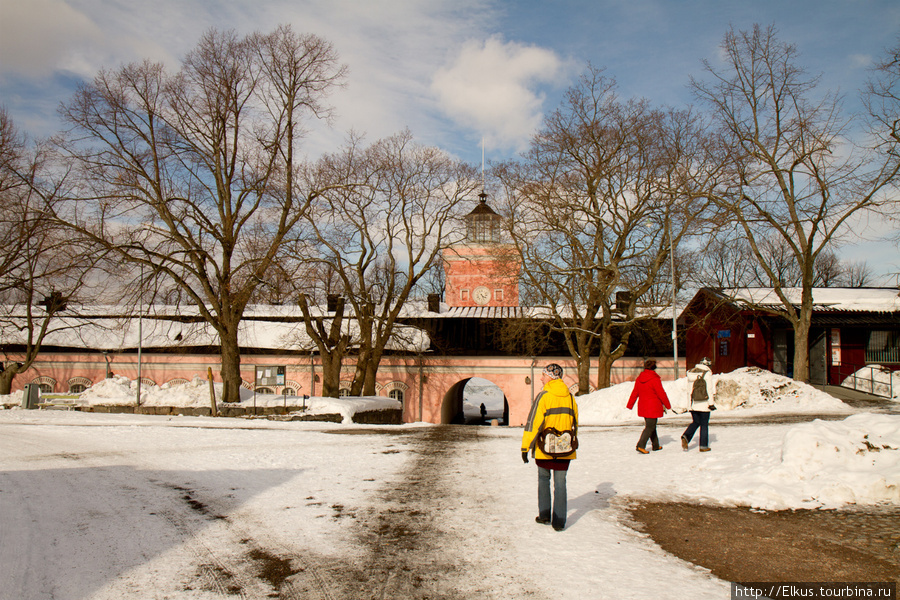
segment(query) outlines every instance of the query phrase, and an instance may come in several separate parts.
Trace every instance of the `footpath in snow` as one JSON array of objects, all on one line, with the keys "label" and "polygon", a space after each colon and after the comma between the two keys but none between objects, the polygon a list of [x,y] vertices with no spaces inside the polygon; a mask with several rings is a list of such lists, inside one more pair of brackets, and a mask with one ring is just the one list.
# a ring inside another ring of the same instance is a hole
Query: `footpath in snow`
[{"label": "footpath in snow", "polygon": [[[677,439],[690,418],[671,414],[660,421],[662,451],[645,456],[633,451],[641,423],[624,407],[628,383],[578,399],[583,421],[578,458],[569,473],[568,529],[559,533],[536,524],[536,468],[520,462],[520,428],[411,425],[374,426],[195,417],[169,417],[34,410],[0,410],[0,600],[27,598],[88,599],[337,598],[692,598],[716,600],[729,597],[730,584],[669,554],[623,522],[623,504],[634,499],[752,507],[770,510],[876,504],[900,505],[900,415],[858,413],[806,386],[767,373],[734,373],[756,384],[735,385],[734,402],[723,395],[711,422],[711,453],[682,452]],[[716,418],[758,417],[762,414],[807,414],[810,422],[716,426]],[[668,382],[673,399],[683,382]]]}]

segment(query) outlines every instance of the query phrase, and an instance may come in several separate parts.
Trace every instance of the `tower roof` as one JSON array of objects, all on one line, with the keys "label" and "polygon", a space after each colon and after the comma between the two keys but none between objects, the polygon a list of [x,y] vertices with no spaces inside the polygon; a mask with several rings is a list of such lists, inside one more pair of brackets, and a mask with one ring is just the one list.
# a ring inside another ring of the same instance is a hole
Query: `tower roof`
[{"label": "tower roof", "polygon": [[489,215],[499,216],[495,211],[488,206],[486,200],[488,195],[484,192],[478,195],[480,196],[480,203],[466,216]]}]

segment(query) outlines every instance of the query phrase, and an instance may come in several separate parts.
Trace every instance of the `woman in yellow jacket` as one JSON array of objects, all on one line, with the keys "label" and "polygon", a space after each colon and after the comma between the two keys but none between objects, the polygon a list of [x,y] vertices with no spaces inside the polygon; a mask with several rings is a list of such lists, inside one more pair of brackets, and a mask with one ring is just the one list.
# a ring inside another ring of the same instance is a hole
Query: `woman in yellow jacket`
[{"label": "woman in yellow jacket", "polygon": [[[570,461],[576,458],[575,450],[563,456],[551,456],[543,452],[537,445],[538,436],[542,429],[553,428],[561,432],[568,430],[576,431],[578,419],[577,406],[573,397],[562,380],[563,370],[559,364],[551,363],[542,370],[541,380],[544,388],[535,398],[524,430],[521,447],[523,462],[527,463],[530,451],[538,467],[538,498],[539,514],[536,518],[536,522],[542,524],[551,524],[556,532],[565,529],[567,511],[566,475]],[[554,483],[552,510],[550,484],[551,471]]]}]

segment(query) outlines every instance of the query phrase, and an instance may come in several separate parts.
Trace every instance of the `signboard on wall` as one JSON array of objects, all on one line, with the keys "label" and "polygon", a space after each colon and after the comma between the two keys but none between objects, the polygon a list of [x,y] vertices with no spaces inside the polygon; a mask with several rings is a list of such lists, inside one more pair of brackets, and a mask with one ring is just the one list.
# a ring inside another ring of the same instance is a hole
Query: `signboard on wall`
[{"label": "signboard on wall", "polygon": [[271,387],[284,386],[286,378],[286,366],[263,366],[257,365],[255,368],[255,387]]},{"label": "signboard on wall", "polygon": [[717,340],[718,356],[723,357],[728,356],[730,347],[731,330],[719,330],[717,333]]},{"label": "signboard on wall", "polygon": [[831,329],[831,364],[834,366],[841,366],[841,344],[840,329]]}]

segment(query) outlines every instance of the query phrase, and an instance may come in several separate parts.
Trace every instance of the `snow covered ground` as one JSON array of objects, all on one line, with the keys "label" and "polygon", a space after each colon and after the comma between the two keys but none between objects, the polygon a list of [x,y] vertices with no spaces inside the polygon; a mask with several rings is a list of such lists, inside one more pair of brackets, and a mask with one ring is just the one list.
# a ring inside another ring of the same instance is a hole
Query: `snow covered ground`
[{"label": "snow covered ground", "polygon": [[[62,600],[376,597],[421,573],[419,595],[388,594],[384,597],[513,598],[691,598],[717,600],[729,597],[729,583],[667,553],[622,522],[622,504],[629,499],[675,500],[766,509],[839,507],[847,503],[900,505],[900,415],[859,413],[809,387],[763,372],[745,370],[719,377],[718,409],[711,418],[711,453],[681,452],[678,439],[690,416],[669,413],[659,424],[663,450],[644,456],[633,451],[641,426],[634,413],[623,408],[631,387],[628,383],[579,398],[582,421],[578,459],[568,473],[569,513],[564,533],[536,524],[536,468],[522,463],[519,451],[521,428],[488,427],[378,426],[195,417],[172,417],[38,410],[0,409],[0,600],[51,598]],[[761,415],[810,415],[807,423],[759,423]],[[684,380],[665,383],[672,399],[687,398]],[[436,443],[441,431],[462,432],[459,439]],[[553,576],[546,574],[551,551]],[[366,406],[360,400],[348,413]]]}]

